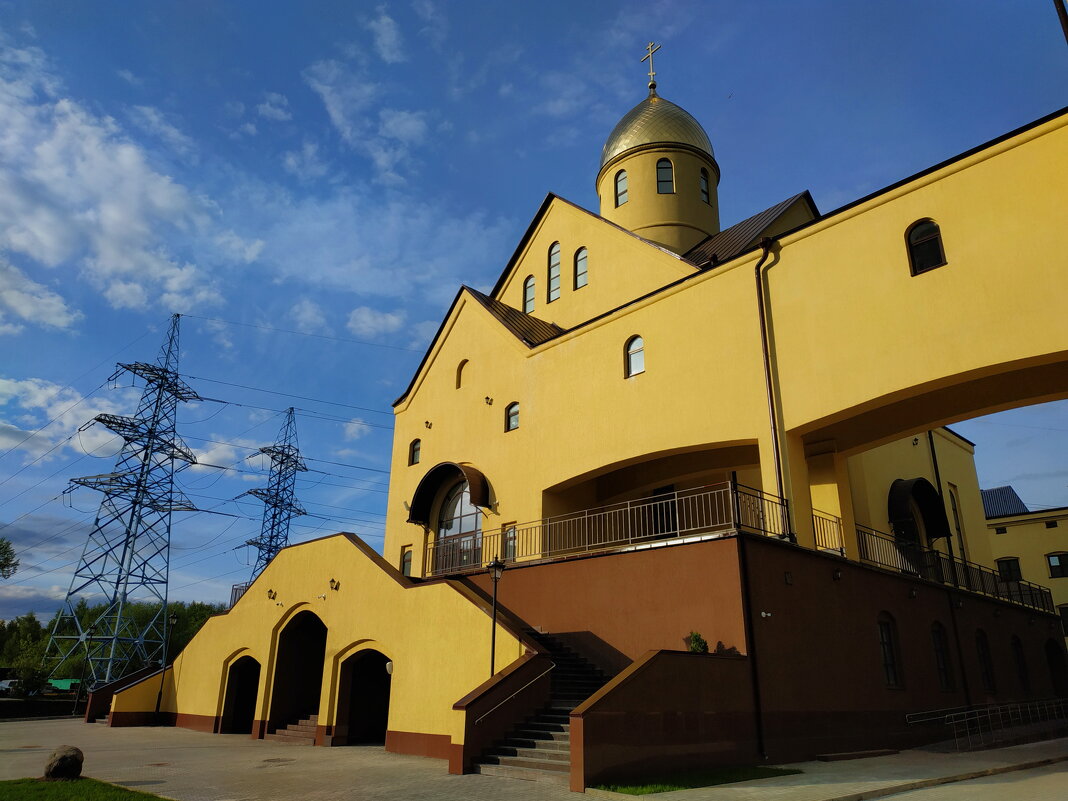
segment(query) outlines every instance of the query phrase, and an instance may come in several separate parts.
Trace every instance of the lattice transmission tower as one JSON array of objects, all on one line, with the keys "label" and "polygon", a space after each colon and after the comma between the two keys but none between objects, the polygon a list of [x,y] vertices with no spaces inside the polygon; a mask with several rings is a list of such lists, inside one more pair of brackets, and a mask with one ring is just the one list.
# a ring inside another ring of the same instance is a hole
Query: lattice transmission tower
[{"label": "lattice transmission tower", "polygon": [[[134,416],[99,414],[81,429],[100,422],[125,440],[112,472],[73,479],[69,492],[77,485],[97,490],[104,496],[47,647],[46,662],[54,674],[67,660],[84,655],[90,687],[114,681],[132,670],[161,661],[167,639],[167,602],[172,511],[197,511],[194,505],[174,486],[174,474],[197,460],[176,433],[177,404],[201,398],[177,373],[179,350],[179,315],[174,315],[156,363],[118,364],[111,381],[126,372],[146,382]],[[76,612],[79,595],[91,605],[104,598],[105,609],[91,620],[80,620]]]},{"label": "lattice transmission tower", "polygon": [[252,489],[238,497],[252,495],[263,501],[265,506],[259,538],[248,540],[245,544],[257,548],[257,559],[249,582],[243,585],[235,585],[232,595],[233,603],[282,548],[288,544],[290,522],[293,517],[305,515],[306,511],[295,497],[296,474],[308,470],[298,448],[294,409],[290,406],[285,413],[285,421],[274,444],[259,449],[258,453],[267,456],[271,462],[271,469],[267,488]]}]

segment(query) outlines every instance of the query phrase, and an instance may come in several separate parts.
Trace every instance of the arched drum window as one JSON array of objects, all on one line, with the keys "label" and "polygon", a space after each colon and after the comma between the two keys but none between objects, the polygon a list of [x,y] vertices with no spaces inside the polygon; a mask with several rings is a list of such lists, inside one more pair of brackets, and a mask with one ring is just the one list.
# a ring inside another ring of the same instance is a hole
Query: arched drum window
[{"label": "arched drum window", "polygon": [[615,177],[615,205],[618,207],[624,204],[628,201],[628,180],[626,170],[620,170]]},{"label": "arched drum window", "polygon": [[672,162],[667,158],[658,160],[656,169],[657,177],[657,192],[660,194],[672,194],[675,192]]},{"label": "arched drum window", "polygon": [[939,227],[933,220],[926,219],[915,222],[907,231],[906,238],[911,274],[914,276],[947,264],[945,256]]}]

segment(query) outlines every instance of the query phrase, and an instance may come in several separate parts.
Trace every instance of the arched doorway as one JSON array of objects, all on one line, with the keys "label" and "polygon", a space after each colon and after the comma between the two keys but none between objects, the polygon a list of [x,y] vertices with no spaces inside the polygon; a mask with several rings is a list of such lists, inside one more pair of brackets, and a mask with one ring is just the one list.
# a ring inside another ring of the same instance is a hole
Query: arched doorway
[{"label": "arched doorway", "polygon": [[937,554],[924,552],[935,549],[935,540],[949,537],[949,526],[944,506],[938,492],[930,482],[922,478],[898,479],[892,483],[888,496],[888,518],[893,531],[901,563],[902,570],[940,581],[943,577],[942,564]]},{"label": "arched doorway", "polygon": [[220,725],[220,733],[233,733],[250,734],[254,723],[260,673],[260,662],[248,655],[241,657],[231,664],[227,675],[223,713]]},{"label": "arched doorway", "polygon": [[302,611],[293,617],[280,633],[273,681],[268,732],[272,733],[297,721],[318,714],[323,673],[327,628],[317,616],[309,611]]},{"label": "arched doorway", "polygon": [[377,650],[361,650],[347,659],[340,665],[337,724],[335,730],[335,742],[351,745],[358,744],[384,744],[387,729],[390,697],[392,664],[386,656]]},{"label": "arched doorway", "polygon": [[1045,650],[1048,665],[1054,694],[1059,697],[1068,697],[1068,663],[1066,663],[1065,650],[1063,643],[1050,639],[1046,641]]}]

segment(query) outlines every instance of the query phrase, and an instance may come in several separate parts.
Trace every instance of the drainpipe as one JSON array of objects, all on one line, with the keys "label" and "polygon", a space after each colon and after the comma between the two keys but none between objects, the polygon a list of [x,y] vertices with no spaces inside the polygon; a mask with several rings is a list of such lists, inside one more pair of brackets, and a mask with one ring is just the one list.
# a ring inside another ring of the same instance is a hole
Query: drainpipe
[{"label": "drainpipe", "polygon": [[[778,497],[785,501],[785,497],[781,450],[777,419],[778,411],[774,395],[765,301],[763,276],[762,272],[769,257],[773,243],[772,239],[765,237],[760,242],[762,254],[755,268],[756,288],[766,393],[773,450],[773,458]],[[787,535],[792,543],[797,541],[789,525],[788,513],[784,510]]]},{"label": "drainpipe", "polygon": [[[928,430],[927,433],[928,444],[938,491],[939,497],[942,503],[943,515],[945,512],[945,499],[936,450],[935,443],[932,430]],[[949,531],[947,525],[947,546],[951,560],[955,559],[952,541],[952,531]],[[956,572],[954,569],[954,579],[956,579]]]}]

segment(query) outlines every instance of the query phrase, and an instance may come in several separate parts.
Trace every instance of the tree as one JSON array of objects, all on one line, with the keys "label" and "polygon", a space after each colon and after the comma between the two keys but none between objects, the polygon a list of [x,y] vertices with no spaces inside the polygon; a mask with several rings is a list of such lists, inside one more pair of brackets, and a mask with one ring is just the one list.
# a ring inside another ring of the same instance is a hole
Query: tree
[{"label": "tree", "polygon": [[0,578],[7,579],[11,578],[17,571],[20,563],[9,540],[5,538],[0,538]]}]

